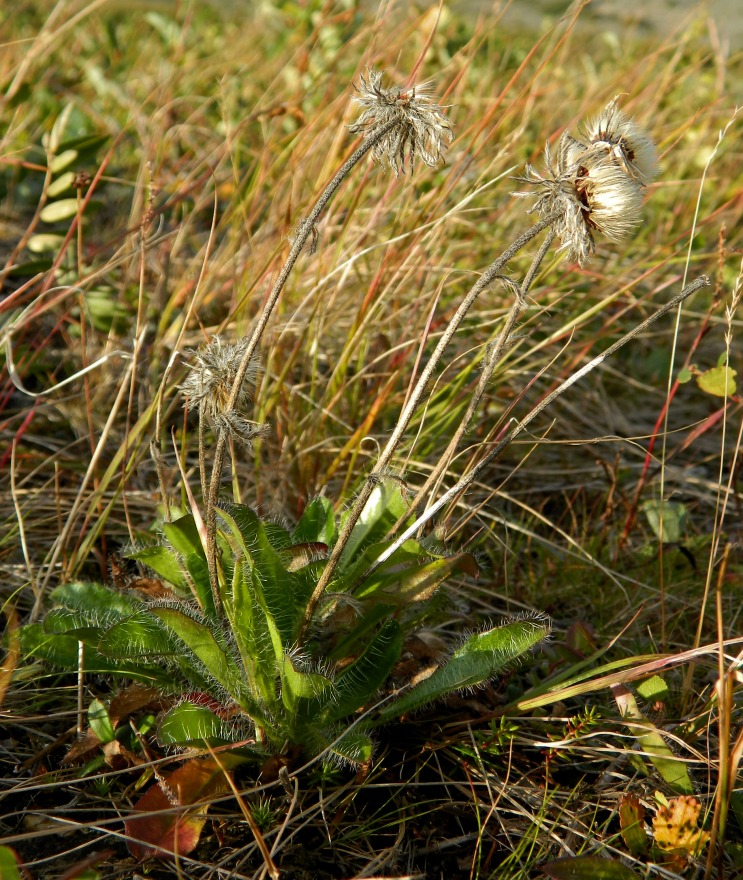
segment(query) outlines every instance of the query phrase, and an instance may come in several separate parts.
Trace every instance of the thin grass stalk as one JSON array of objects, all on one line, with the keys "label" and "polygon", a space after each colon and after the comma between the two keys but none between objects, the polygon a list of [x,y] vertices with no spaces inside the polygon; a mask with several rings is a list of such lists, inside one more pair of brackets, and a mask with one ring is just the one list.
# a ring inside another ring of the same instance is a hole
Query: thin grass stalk
[{"label": "thin grass stalk", "polygon": [[[257,323],[235,375],[231,392],[226,407],[228,411],[234,407],[253,358],[279,297],[298,258],[310,238],[317,236],[315,225],[328,203],[346,177],[359,161],[390,131],[397,125],[397,121],[391,121],[373,132],[368,133],[363,142],[341,167],[320,196],[307,218],[300,221],[296,232],[296,236],[284,265],[258,318]],[[215,448],[211,476],[205,501],[206,510],[207,556],[211,586],[216,608],[221,606],[218,594],[218,578],[216,552],[216,510],[227,443],[227,434],[219,431]]]},{"label": "thin grass stalk", "polygon": [[534,259],[520,287],[517,291],[515,301],[508,314],[504,325],[494,344],[486,355],[478,385],[470,400],[466,411],[457,429],[440,459],[410,505],[415,510],[425,495],[438,481],[446,471],[457,448],[469,426],[480,404],[496,368],[500,361],[514,327],[526,304],[525,299],[544,258],[555,238],[555,233],[550,233],[545,239]]},{"label": "thin grass stalk", "polygon": [[424,525],[429,521],[445,506],[472,485],[489,465],[511,444],[538,415],[573,385],[621,348],[644,331],[657,320],[677,306],[701,288],[709,285],[708,276],[701,276],[688,285],[667,303],[589,362],[562,383],[541,401],[468,473],[461,478],[430,507],[385,550],[363,577],[368,577]]},{"label": "thin grass stalk", "polygon": [[344,549],[357,522],[379,478],[384,472],[397,449],[402,438],[444,352],[459,326],[478,296],[498,277],[509,260],[542,231],[550,226],[559,216],[558,212],[544,218],[522,234],[486,269],[464,298],[440,339],[399,417],[395,427],[372,471],[367,477],[351,509],[330,555],[327,564],[309,601],[299,635],[300,640],[322,596],[331,580]]}]

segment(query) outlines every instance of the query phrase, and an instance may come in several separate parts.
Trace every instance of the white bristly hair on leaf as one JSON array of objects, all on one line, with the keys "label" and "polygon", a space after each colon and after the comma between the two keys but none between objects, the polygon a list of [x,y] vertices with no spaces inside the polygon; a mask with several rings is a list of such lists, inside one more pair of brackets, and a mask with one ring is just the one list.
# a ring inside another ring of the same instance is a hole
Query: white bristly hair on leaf
[{"label": "white bristly hair on leaf", "polygon": [[356,87],[358,94],[353,100],[362,108],[361,115],[348,129],[355,133],[362,133],[368,138],[382,126],[395,122],[394,127],[373,146],[372,155],[379,164],[388,164],[395,174],[404,173],[409,168],[412,174],[417,158],[432,167],[442,161],[445,148],[453,139],[452,125],[439,105],[428,95],[428,84],[402,89],[396,86],[382,87],[382,72],[368,69],[365,76],[360,75],[360,85]]}]

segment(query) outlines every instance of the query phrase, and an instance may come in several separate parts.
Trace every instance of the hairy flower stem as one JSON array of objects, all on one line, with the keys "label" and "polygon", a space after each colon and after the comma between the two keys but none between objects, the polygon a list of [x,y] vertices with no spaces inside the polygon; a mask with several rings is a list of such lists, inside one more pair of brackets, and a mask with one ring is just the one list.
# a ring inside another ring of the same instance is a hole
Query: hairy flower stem
[{"label": "hairy flower stem", "polygon": [[688,297],[703,287],[709,286],[710,282],[707,276],[701,276],[688,285],[667,303],[564,381],[529,412],[523,420],[516,422],[515,426],[473,469],[454,484],[383,552],[363,577],[368,577],[425,524],[444,507],[474,483],[483,472],[524,429],[542,412],[574,384],[622,347],[646,330],[650,325],[684,301]]},{"label": "hairy flower stem", "polygon": [[[337,172],[318,199],[307,218],[300,221],[295,238],[284,265],[259,316],[248,345],[236,372],[226,410],[234,408],[253,357],[267,326],[270,317],[289,276],[301,252],[310,238],[316,236],[315,225],[326,206],[345,178],[359,161],[399,123],[393,120],[366,135],[362,143]],[[221,431],[217,437],[210,480],[205,501],[207,542],[206,552],[212,592],[216,608],[221,608],[218,584],[218,569],[216,551],[217,504],[227,444],[227,435]]]},{"label": "hairy flower stem", "polygon": [[389,464],[431,379],[444,351],[477,297],[500,275],[506,263],[530,241],[555,221],[559,215],[555,214],[546,217],[521,235],[486,269],[462,301],[436,346],[406,404],[391,435],[379,456],[373,471],[368,475],[351,509],[330,555],[327,564],[309,601],[298,637],[300,641],[313,614],[334,573],[338,563],[353,530],[379,478]]},{"label": "hairy flower stem", "polygon": [[[539,249],[517,293],[516,298],[508,314],[504,325],[496,340],[485,357],[478,386],[469,402],[467,409],[459,425],[442,456],[410,505],[411,509],[416,509],[425,495],[446,471],[457,448],[477,410],[495,370],[501,359],[513,329],[520,315],[526,306],[525,299],[540,266],[555,237],[555,232],[550,232]],[[400,525],[398,521],[396,528]]]}]

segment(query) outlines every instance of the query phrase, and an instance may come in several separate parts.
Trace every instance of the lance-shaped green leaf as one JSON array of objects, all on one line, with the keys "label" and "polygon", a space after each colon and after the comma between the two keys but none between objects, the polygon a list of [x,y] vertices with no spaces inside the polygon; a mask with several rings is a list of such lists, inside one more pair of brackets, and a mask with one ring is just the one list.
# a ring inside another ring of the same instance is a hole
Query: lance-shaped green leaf
[{"label": "lance-shaped green leaf", "polygon": [[375,486],[353,530],[339,562],[341,571],[356,559],[360,551],[372,544],[381,540],[392,528],[398,520],[408,512],[408,507],[402,496],[399,484],[395,480],[385,479]]},{"label": "lance-shaped green leaf", "polygon": [[154,545],[131,553],[128,558],[141,562],[146,565],[167,582],[173,586],[179,594],[186,595],[189,591],[188,585],[180,561],[179,555],[169,547],[164,545]]},{"label": "lance-shaped green leaf", "polygon": [[456,571],[462,571],[476,578],[479,572],[474,558],[469,552],[454,556],[435,560],[418,565],[409,566],[400,570],[370,579],[355,592],[356,597],[362,599],[372,598],[385,604],[396,606],[403,606],[415,602],[422,602],[431,598],[442,583]]},{"label": "lance-shaped green leaf", "polygon": [[[335,591],[349,591],[357,589],[362,585],[362,579],[367,572],[371,568],[382,553],[388,549],[390,541],[383,541],[371,545],[367,547],[356,556],[333,581]],[[432,554],[425,550],[416,540],[408,540],[399,548],[395,552],[372,577],[379,578],[408,564],[419,564],[430,561]]]},{"label": "lance-shaped green leaf", "polygon": [[97,621],[93,619],[95,614],[88,611],[71,610],[66,608],[56,608],[48,612],[43,622],[44,631],[50,634],[69,635],[81,641],[92,644],[96,643],[105,629],[106,622],[102,614],[95,615]]},{"label": "lance-shaped green leaf", "polygon": [[[163,530],[168,541],[173,548],[182,558],[182,562],[189,574],[191,582],[196,593],[196,598],[200,606],[208,616],[213,617],[215,613],[205,553],[196,523],[192,514],[188,514],[170,523],[163,523]],[[228,560],[229,554],[222,556],[223,560]]]},{"label": "lance-shaped green leaf", "polygon": [[231,741],[226,735],[228,732],[224,723],[217,715],[205,706],[198,706],[190,702],[186,701],[170,709],[163,717],[158,728],[158,740],[162,746],[173,745],[181,746],[190,745],[202,745],[206,742],[213,746],[225,744]]},{"label": "lance-shaped green leaf", "polygon": [[[212,747],[240,742],[240,730],[236,725],[223,720],[205,706],[199,706],[187,701],[170,709],[163,718],[158,728],[158,741],[163,745],[203,747],[205,742]],[[240,745],[239,751],[242,756],[258,761],[264,761],[268,755],[256,746]]]},{"label": "lance-shaped green leaf", "polygon": [[151,613],[157,617],[179,638],[203,665],[211,677],[239,702],[244,689],[241,684],[235,664],[218,643],[208,627],[178,609],[166,607],[154,607]]},{"label": "lance-shaped green leaf", "polygon": [[[55,666],[69,670],[76,670],[79,664],[80,650],[80,641],[73,636],[46,633],[41,624],[30,624],[20,628],[21,649],[23,656],[29,659],[39,658]],[[102,656],[93,645],[85,645],[83,656],[83,665],[86,672],[122,675],[136,681],[164,686],[172,683],[172,675],[157,667],[141,661],[131,662],[125,659],[112,659]]]},{"label": "lance-shaped green leaf", "polygon": [[100,636],[97,643],[98,650],[106,656],[123,658],[136,656],[168,658],[183,652],[181,647],[172,634],[149,609],[144,609],[107,628]]},{"label": "lance-shaped green leaf", "polygon": [[140,608],[142,604],[139,600],[114,591],[96,583],[84,582],[70,582],[54,589],[50,595],[53,602],[66,608],[83,612],[92,612],[96,617],[90,619],[100,619],[107,613],[123,616],[127,616]]},{"label": "lance-shaped green leaf", "polygon": [[277,702],[276,686],[277,672],[277,662],[283,655],[283,650],[278,656],[266,617],[265,604],[261,602],[260,584],[253,571],[243,559],[237,559],[234,567],[230,600],[225,603],[225,609],[239,652],[246,677],[246,684],[255,699],[269,706]]},{"label": "lance-shaped green leaf", "polygon": [[103,743],[111,743],[115,738],[115,733],[113,725],[111,721],[107,707],[99,699],[93,699],[88,710],[88,722],[90,727],[98,738]]},{"label": "lance-shaped green leaf", "polygon": [[345,667],[336,680],[337,698],[327,713],[330,719],[339,720],[350,715],[358,709],[371,701],[388,676],[393,666],[399,658],[403,643],[404,634],[400,626],[394,621],[388,621],[368,644],[362,654],[352,663]]},{"label": "lance-shaped green leaf", "polygon": [[326,750],[328,754],[354,765],[365,764],[372,758],[373,744],[367,733],[353,729],[346,733],[339,739],[329,744]]},{"label": "lance-shaped green leaf", "polygon": [[452,692],[477,685],[491,678],[506,665],[545,638],[551,632],[547,618],[535,617],[513,621],[497,628],[473,635],[455,652],[445,666],[439,668],[429,677],[392,703],[382,708],[376,720],[382,723],[402,714],[416,709],[427,703],[441,698]]},{"label": "lance-shaped green leaf", "polygon": [[294,544],[317,543],[331,545],[335,538],[336,532],[333,506],[327,498],[320,496],[312,500],[305,509],[292,534],[292,540]]},{"label": "lance-shaped green leaf", "polygon": [[238,542],[239,550],[250,563],[256,577],[252,585],[260,594],[260,600],[272,617],[281,634],[282,643],[288,646],[294,642],[297,627],[301,620],[302,609],[298,608],[295,598],[297,587],[294,575],[287,570],[280,555],[271,545],[261,521],[251,509],[243,505],[233,505],[227,510],[218,509],[218,513],[228,525],[232,534]]},{"label": "lance-shaped green leaf", "polygon": [[683,794],[692,794],[694,789],[684,761],[676,757],[658,729],[642,714],[632,693],[622,685],[612,685],[612,692],[623,718],[628,722],[634,736],[653,765],[669,786]]}]

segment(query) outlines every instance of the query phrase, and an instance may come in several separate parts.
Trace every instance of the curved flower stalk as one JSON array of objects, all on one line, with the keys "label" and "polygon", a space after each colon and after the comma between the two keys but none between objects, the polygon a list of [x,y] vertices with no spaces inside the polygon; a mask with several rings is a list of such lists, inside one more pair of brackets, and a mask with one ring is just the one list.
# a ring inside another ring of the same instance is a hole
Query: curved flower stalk
[{"label": "curved flower stalk", "polygon": [[[307,217],[300,220],[291,237],[291,248],[284,265],[258,318],[254,331],[242,350],[240,362],[235,371],[231,392],[225,405],[226,411],[234,411],[259,344],[279,297],[300,254],[309,241],[312,253],[317,245],[316,223],[334,194],[351,171],[370,150],[380,162],[385,157],[393,169],[405,168],[405,158],[412,169],[416,156],[428,164],[435,164],[441,156],[444,140],[451,140],[451,126],[441,110],[427,95],[395,88],[382,89],[380,72],[368,71],[366,79],[362,77],[359,92],[364,109],[358,121],[349,127],[353,131],[365,131],[363,142],[341,167],[320,196]],[[217,502],[228,436],[226,430],[217,434],[211,474],[206,494],[207,555],[213,592],[218,593],[218,577],[216,557]]]},{"label": "curved flower stalk", "polygon": [[[643,180],[649,178],[656,167],[652,143],[647,135],[617,109],[615,99],[587,129],[588,145],[564,133],[560,139],[554,162],[548,145],[545,152],[546,172],[541,174],[528,165],[525,176],[515,179],[537,187],[536,202],[528,213],[537,213],[541,220],[516,240],[483,274],[463,300],[439,341],[398,419],[397,424],[352,507],[323,574],[309,602],[305,618],[305,628],[331,581],[351,531],[370,495],[374,482],[389,464],[419,403],[445,348],[476,298],[489,283],[501,277],[507,262],[541,231],[548,229],[549,241],[560,239],[560,249],[582,266],[595,251],[595,234],[601,234],[613,241],[620,241],[638,225],[641,219]],[[486,381],[494,370],[507,342],[507,338],[523,306],[522,296],[518,294],[504,327],[485,365]],[[521,289],[525,295],[550,245],[540,248]],[[445,454],[448,459],[466,429],[466,422],[457,432]],[[465,418],[468,422],[484,390],[484,381],[475,395],[475,404],[467,409]],[[364,82],[368,95],[374,94],[380,83],[375,79],[370,83]],[[437,480],[447,464],[442,462],[433,475]],[[534,196],[530,193],[516,193],[523,197]]]}]

